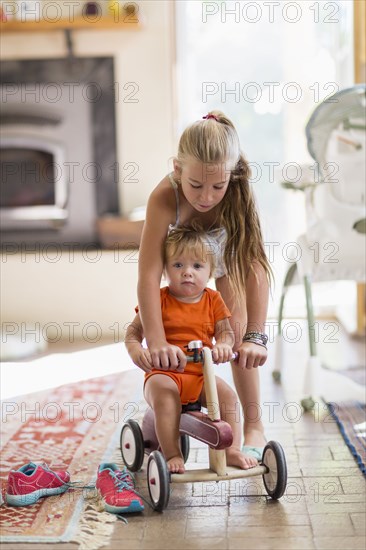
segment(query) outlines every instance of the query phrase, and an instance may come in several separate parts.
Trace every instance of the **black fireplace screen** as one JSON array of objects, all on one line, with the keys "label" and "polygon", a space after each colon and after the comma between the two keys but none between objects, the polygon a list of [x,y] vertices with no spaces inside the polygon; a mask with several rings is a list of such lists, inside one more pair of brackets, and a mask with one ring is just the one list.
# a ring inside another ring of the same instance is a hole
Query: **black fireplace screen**
[{"label": "black fireplace screen", "polygon": [[1,169],[0,207],[13,207],[11,208],[32,206],[51,205],[55,205],[55,178],[57,177],[55,168],[53,155],[49,152],[24,148],[15,148],[2,148],[0,161]]}]

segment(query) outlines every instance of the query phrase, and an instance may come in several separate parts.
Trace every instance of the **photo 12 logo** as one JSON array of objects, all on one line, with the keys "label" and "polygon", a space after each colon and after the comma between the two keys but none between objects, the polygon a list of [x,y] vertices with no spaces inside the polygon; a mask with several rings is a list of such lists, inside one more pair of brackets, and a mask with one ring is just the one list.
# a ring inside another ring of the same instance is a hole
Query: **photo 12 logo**
[{"label": "photo 12 logo", "polygon": [[139,99],[140,85],[136,82],[132,81],[124,82],[113,82],[112,86],[104,87],[97,82],[64,81],[62,82],[54,82],[32,83],[28,82],[20,84],[5,82],[0,88],[0,98],[2,103],[6,103],[11,102],[13,98],[17,98],[20,103],[32,102],[37,104],[42,103],[47,103],[54,104],[64,100],[68,103],[72,104],[79,100],[79,96],[84,102],[92,104],[97,103],[102,99],[103,95],[107,95],[108,101],[112,93],[114,103],[139,103]]},{"label": "photo 12 logo", "polygon": [[2,9],[2,17],[4,21],[16,20],[23,23],[44,21],[48,23],[58,23],[61,19],[70,23],[74,23],[76,19],[80,18],[87,22],[92,24],[101,20],[103,16],[108,17],[115,23],[122,22],[126,24],[135,24],[139,22],[139,4],[134,2],[122,2],[118,0],[100,0],[96,2],[88,2],[85,0],[21,0],[3,0],[1,5]]},{"label": "photo 12 logo", "polygon": [[201,83],[201,97],[203,103],[207,103],[210,98],[214,98],[224,103],[230,102],[239,103],[244,102],[254,104],[262,102],[266,104],[298,103],[310,94],[313,103],[327,102],[328,103],[336,103],[339,101],[332,97],[335,93],[339,91],[339,85],[335,82],[329,82],[323,83],[317,82],[311,83],[305,87],[298,82],[293,81],[285,82],[272,81],[260,82],[251,81],[249,82],[225,82],[207,81]]},{"label": "photo 12 logo", "polygon": [[339,23],[338,15],[340,11],[340,5],[336,2],[305,2],[253,1],[245,2],[241,1],[231,2],[220,2],[202,2],[202,23],[208,23],[211,21],[219,21],[223,23],[231,22],[252,24],[264,21],[271,23],[275,23],[281,20],[287,23],[292,24],[298,23],[305,15],[310,13],[313,21],[316,23]]}]

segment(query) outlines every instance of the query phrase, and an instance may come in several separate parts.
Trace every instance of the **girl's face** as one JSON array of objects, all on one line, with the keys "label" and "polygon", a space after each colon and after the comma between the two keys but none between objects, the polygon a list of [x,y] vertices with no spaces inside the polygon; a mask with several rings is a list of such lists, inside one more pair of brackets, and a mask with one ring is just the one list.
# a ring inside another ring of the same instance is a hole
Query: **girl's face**
[{"label": "girl's face", "polygon": [[211,164],[203,163],[194,159],[189,159],[181,165],[175,161],[174,164],[175,173],[181,181],[182,191],[187,200],[195,210],[202,213],[210,211],[220,203],[224,196],[228,187],[231,173],[228,167],[228,163]]},{"label": "girl's face", "polygon": [[176,255],[168,259],[165,268],[165,274],[169,287],[170,293],[181,301],[191,303],[199,300],[206,286],[210,276],[211,267],[209,261],[198,260],[195,254],[185,251],[184,253]]}]

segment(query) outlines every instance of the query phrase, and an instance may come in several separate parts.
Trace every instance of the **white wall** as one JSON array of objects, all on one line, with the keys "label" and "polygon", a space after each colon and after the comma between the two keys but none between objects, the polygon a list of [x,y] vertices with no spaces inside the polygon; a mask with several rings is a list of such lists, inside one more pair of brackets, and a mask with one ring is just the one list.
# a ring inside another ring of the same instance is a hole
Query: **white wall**
[{"label": "white wall", "polygon": [[[125,214],[135,207],[146,203],[150,191],[168,171],[168,160],[174,153],[173,124],[172,53],[174,49],[172,41],[172,2],[163,0],[139,2],[144,18],[143,28],[139,30],[85,30],[72,32],[76,56],[114,56],[116,80],[119,84],[120,96],[116,106],[117,120],[118,159],[121,167],[120,198],[121,213]],[[75,254],[74,261],[70,262],[70,256],[67,252],[56,262],[49,261],[48,254],[2,257],[2,290],[1,311],[2,323],[15,323],[18,327],[24,321],[30,329],[39,322],[41,329],[49,323],[58,324],[62,330],[62,337],[68,339],[70,326],[64,323],[76,323],[74,335],[77,340],[85,337],[85,325],[95,322],[99,324],[104,337],[114,337],[113,329],[109,329],[115,322],[120,327],[133,318],[136,301],[137,268],[136,254],[132,262],[130,252],[120,253],[120,261],[116,263],[113,252],[103,251],[101,258],[95,263],[91,262],[81,253]],[[57,31],[44,33],[3,34],[0,58],[4,60],[17,59],[55,58],[65,56],[67,52],[64,33]],[[123,166],[131,162],[138,164],[138,183],[127,183],[122,180],[131,171],[123,171]],[[122,100],[132,88],[123,91],[123,86],[131,81],[138,85],[138,103],[128,103]],[[49,337],[55,338],[57,330],[49,325]],[[91,327],[89,339],[93,337]]]},{"label": "white wall", "polygon": [[83,340],[87,343],[104,339],[119,341],[123,335],[123,329],[127,323],[132,321],[135,315],[134,309],[137,303],[136,287],[137,277],[137,251],[101,251],[65,252],[60,258],[60,251],[50,249],[44,252],[2,256],[1,273],[1,301],[2,343],[6,342],[12,334],[22,337],[23,341],[38,341],[48,339],[55,342],[62,339],[66,341]]}]

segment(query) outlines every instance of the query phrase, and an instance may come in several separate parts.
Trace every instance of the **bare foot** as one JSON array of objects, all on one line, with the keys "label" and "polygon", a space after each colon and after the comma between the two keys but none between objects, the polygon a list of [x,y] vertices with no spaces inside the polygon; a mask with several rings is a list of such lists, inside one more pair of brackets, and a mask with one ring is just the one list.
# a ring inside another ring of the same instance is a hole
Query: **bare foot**
[{"label": "bare foot", "polygon": [[258,428],[253,427],[249,424],[244,431],[244,445],[249,446],[263,448],[267,442],[265,437],[263,428]]},{"label": "bare foot", "polygon": [[180,456],[175,456],[166,461],[167,462],[168,468],[171,473],[176,473],[181,474],[185,472],[184,461],[182,457]]},{"label": "bare foot", "polygon": [[235,466],[245,470],[252,468],[258,465],[258,461],[255,458],[245,454],[237,448],[231,447],[226,450],[226,458],[228,466]]}]

